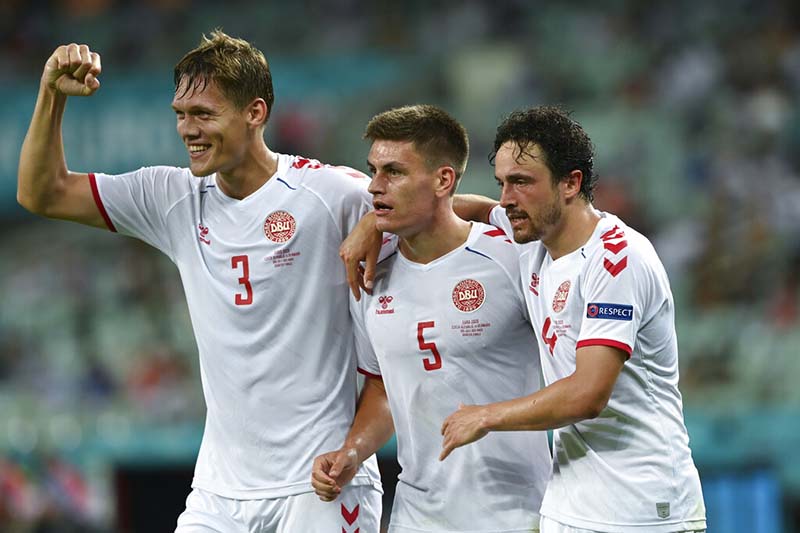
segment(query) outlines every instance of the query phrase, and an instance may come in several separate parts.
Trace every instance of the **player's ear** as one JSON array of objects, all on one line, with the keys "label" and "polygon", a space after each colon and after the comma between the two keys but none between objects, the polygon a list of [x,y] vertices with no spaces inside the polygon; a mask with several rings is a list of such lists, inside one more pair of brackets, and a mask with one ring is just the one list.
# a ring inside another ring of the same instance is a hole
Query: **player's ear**
[{"label": "player's ear", "polygon": [[583,178],[582,171],[576,169],[570,172],[560,183],[565,199],[570,200],[578,196],[580,192]]},{"label": "player's ear", "polygon": [[248,121],[255,126],[264,126],[268,120],[270,111],[264,99],[260,98],[256,98],[247,106],[247,117]]},{"label": "player's ear", "polygon": [[451,196],[458,183],[456,171],[450,166],[439,167],[437,174],[437,184],[436,191],[437,195],[446,196]]}]

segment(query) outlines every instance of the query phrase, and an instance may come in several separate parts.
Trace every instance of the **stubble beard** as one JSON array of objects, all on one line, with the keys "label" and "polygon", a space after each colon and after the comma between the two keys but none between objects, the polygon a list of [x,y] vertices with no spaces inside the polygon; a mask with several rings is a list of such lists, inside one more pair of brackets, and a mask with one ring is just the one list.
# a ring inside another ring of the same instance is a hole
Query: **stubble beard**
[{"label": "stubble beard", "polygon": [[555,227],[560,221],[562,217],[562,211],[558,196],[554,196],[552,201],[533,214],[526,212],[528,219],[526,226],[514,231],[514,240],[520,244],[541,240],[548,229]]}]

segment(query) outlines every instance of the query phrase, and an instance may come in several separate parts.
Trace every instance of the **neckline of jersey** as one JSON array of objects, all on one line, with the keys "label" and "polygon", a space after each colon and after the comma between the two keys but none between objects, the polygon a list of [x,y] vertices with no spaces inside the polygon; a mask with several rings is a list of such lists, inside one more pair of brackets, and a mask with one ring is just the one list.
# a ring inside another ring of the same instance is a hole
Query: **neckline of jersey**
[{"label": "neckline of jersey", "polygon": [[217,174],[213,174],[213,179],[217,196],[225,203],[237,207],[245,207],[260,197],[264,195],[264,191],[269,190],[278,179],[284,175],[289,164],[290,157],[284,154],[276,153],[277,157],[277,167],[275,173],[268,179],[257,189],[251,194],[240,200],[229,196],[222,191],[217,182]]},{"label": "neckline of jersey", "polygon": [[592,233],[585,243],[571,252],[562,256],[557,259],[553,259],[549,252],[546,251],[546,256],[551,264],[557,264],[569,262],[569,260],[577,254],[581,254],[585,249],[593,243],[600,240],[600,235],[609,229],[609,225],[615,223],[619,224],[620,222],[614,215],[595,209],[594,208],[595,213],[600,217]]},{"label": "neckline of jersey", "polygon": [[398,245],[397,253],[398,261],[411,268],[424,271],[430,270],[442,263],[449,260],[452,256],[456,255],[467,247],[471,245],[477,240],[481,233],[481,228],[487,225],[476,222],[471,222],[471,229],[465,241],[447,253],[427,263],[421,263],[415,262],[405,257],[402,253]]}]

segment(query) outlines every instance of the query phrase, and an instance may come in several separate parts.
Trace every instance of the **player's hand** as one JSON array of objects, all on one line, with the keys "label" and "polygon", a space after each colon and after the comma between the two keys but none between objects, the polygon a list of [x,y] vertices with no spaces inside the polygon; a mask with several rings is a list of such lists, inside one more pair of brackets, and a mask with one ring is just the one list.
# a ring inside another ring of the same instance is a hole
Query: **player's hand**
[{"label": "player's hand", "polygon": [[87,45],[73,44],[59,46],[46,62],[42,79],[44,84],[50,89],[69,96],[88,96],[92,94],[99,88],[100,84],[98,77],[101,71],[101,60],[99,54],[91,51]]},{"label": "player's hand", "polygon": [[487,414],[484,406],[471,405],[467,406],[460,404],[459,409],[446,418],[442,425],[441,432],[443,438],[442,451],[438,460],[442,461],[456,448],[476,441],[488,434],[488,430],[484,429],[486,425]]},{"label": "player's hand", "polygon": [[315,458],[312,469],[312,485],[319,498],[324,501],[334,501],[341,492],[342,488],[352,480],[356,473],[360,464],[357,457],[356,449],[349,448],[326,453]]},{"label": "player's hand", "polygon": [[[339,254],[346,267],[348,284],[356,300],[359,301],[361,296],[361,288],[370,295],[373,284],[375,269],[382,245],[382,233],[375,229],[375,213],[369,212],[362,218],[350,234],[342,243],[339,250]],[[360,265],[363,260],[366,266]]]}]

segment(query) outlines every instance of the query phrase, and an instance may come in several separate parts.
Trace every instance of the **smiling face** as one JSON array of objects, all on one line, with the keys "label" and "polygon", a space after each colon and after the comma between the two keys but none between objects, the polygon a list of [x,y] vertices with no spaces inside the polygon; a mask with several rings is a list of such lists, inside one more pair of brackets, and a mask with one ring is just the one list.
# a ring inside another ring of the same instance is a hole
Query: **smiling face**
[{"label": "smiling face", "polygon": [[177,131],[189,152],[191,173],[199,177],[206,176],[215,172],[232,173],[243,163],[253,136],[248,134],[248,109],[237,109],[232,101],[224,95],[213,81],[209,81],[204,87],[200,85],[186,90],[185,79],[178,85],[172,105],[177,117]]},{"label": "smiling face", "polygon": [[554,183],[553,174],[544,162],[544,155],[538,145],[529,146],[522,154],[516,142],[508,141],[502,145],[496,153],[495,162],[496,179],[502,190],[500,204],[505,209],[512,226],[515,242],[522,243],[538,240],[546,240],[554,233],[562,219],[562,200],[559,185]]},{"label": "smiling face", "polygon": [[411,141],[394,141],[377,139],[373,142],[368,157],[368,166],[373,178],[368,189],[373,195],[373,202],[376,218],[376,227],[379,231],[390,232],[402,237],[407,238],[417,234],[427,227],[432,219],[437,205],[436,187],[438,182],[437,173],[439,169],[434,168],[420,155]]}]

